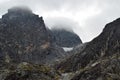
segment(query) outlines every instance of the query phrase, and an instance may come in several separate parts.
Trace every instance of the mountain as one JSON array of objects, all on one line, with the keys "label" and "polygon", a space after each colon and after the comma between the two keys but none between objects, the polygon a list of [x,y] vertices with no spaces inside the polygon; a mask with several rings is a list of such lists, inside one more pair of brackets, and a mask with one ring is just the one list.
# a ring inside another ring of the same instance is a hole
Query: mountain
[{"label": "mountain", "polygon": [[[91,41],[87,43],[82,43],[82,42],[78,36],[74,33],[66,30],[50,30],[46,28],[43,18],[33,13],[30,9],[26,8],[15,7],[8,10],[8,13],[7,13],[1,17],[0,22],[0,73],[0,80],[120,80],[120,27],[120,18],[106,25],[101,34]],[[68,52],[64,52],[64,50],[60,47],[74,47],[72,51]]]},{"label": "mountain", "polygon": [[119,69],[120,63],[120,18],[106,25],[101,34],[90,42],[86,44],[85,48],[83,50],[79,50],[79,52],[74,55],[73,55],[63,62],[57,67],[61,72],[68,73],[72,73],[73,77],[69,78],[72,80],[119,80],[120,78],[120,67]]},{"label": "mountain", "polygon": [[53,36],[53,40],[58,46],[63,47],[74,47],[82,43],[82,42],[78,35],[76,34],[72,31],[71,31],[64,29],[60,29],[55,28],[51,29],[51,32]]},{"label": "mountain", "polygon": [[39,17],[39,16],[32,13],[32,11],[27,8],[26,8],[15,7],[10,9],[7,11],[9,12],[4,15],[3,15],[1,20],[0,21],[0,59],[4,61],[6,60],[6,57],[9,57],[9,62],[27,62],[39,64],[45,64],[52,65],[57,61],[64,58],[65,57],[65,53],[64,50],[53,43],[52,42],[46,28],[42,17]]}]

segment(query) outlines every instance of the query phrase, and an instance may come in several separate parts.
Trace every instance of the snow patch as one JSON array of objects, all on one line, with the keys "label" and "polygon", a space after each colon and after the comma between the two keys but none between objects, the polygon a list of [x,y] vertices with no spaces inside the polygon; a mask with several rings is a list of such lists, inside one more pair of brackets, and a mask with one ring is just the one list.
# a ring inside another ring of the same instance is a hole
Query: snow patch
[{"label": "snow patch", "polygon": [[73,49],[73,47],[62,47],[64,50],[64,51],[68,52],[66,51],[72,51]]}]

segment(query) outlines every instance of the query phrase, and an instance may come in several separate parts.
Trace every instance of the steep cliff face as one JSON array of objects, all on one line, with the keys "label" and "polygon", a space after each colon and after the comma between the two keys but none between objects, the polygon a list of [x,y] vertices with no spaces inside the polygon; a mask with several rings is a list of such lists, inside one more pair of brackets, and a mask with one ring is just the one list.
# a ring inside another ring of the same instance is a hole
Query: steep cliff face
[{"label": "steep cliff face", "polygon": [[[87,43],[86,47],[81,51],[79,51],[76,55],[72,56],[69,58],[64,62],[60,64],[58,68],[63,72],[74,72],[75,76],[72,80],[112,80],[116,79],[119,80],[120,78],[119,76],[118,78],[120,71],[120,67],[119,69],[120,63],[119,65],[120,59],[119,61],[120,55],[120,19],[118,19],[106,25],[102,33],[97,37],[91,41],[92,42]],[[117,76],[116,78],[114,77]]]},{"label": "steep cliff face", "polygon": [[71,31],[64,29],[54,29],[54,27],[51,31],[51,32],[53,36],[53,41],[56,42],[57,45],[63,47],[74,47],[82,43],[82,42],[78,35],[76,34],[72,31]]},{"label": "steep cliff face", "polygon": [[33,14],[32,11],[26,8],[22,8],[16,7],[8,10],[8,11],[9,12],[2,16],[2,19],[0,21],[0,54],[1,60],[6,61],[6,57],[9,58],[9,61],[16,62],[24,62],[22,61],[35,63],[42,64],[50,64],[50,65],[54,62],[58,61],[63,58],[65,54],[62,48],[61,48],[57,46],[52,43],[51,44],[51,40],[44,23],[43,18],[38,16],[38,15]]}]

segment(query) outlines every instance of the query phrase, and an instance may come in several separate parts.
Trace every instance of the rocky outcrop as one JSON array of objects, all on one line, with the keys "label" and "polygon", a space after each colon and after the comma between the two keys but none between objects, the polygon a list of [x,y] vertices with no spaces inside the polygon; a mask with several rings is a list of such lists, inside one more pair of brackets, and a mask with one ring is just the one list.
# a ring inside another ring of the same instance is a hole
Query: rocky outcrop
[{"label": "rocky outcrop", "polygon": [[73,32],[74,31],[70,31],[65,29],[57,29],[53,28],[51,31],[51,33],[53,36],[53,40],[58,46],[63,47],[74,47],[82,43],[82,42],[78,35]]},{"label": "rocky outcrop", "polygon": [[97,37],[91,41],[92,42],[87,43],[86,47],[81,51],[80,51],[76,54],[73,56],[72,56],[65,61],[60,64],[59,67],[58,67],[61,72],[74,72],[72,73],[77,74],[70,80],[118,80],[120,79],[119,75],[120,71],[119,66],[120,66],[119,62],[120,54],[120,23],[120,19],[118,19],[106,25],[102,33]]},{"label": "rocky outcrop", "polygon": [[44,65],[37,64],[33,64],[25,62],[20,62],[22,63],[3,63],[5,64],[1,67],[0,65],[0,80],[58,80],[60,78],[60,74],[56,71],[48,66]]},{"label": "rocky outcrop", "polygon": [[0,21],[0,57],[1,61],[12,62],[27,62],[39,64],[46,64],[51,65],[55,63],[57,61],[64,58],[65,57],[65,53],[63,49],[57,46],[53,43],[52,42],[46,28],[42,17],[39,17],[39,16],[32,13],[32,11],[26,8],[22,8],[16,7],[8,10],[8,11],[9,12],[2,16],[2,18]]}]

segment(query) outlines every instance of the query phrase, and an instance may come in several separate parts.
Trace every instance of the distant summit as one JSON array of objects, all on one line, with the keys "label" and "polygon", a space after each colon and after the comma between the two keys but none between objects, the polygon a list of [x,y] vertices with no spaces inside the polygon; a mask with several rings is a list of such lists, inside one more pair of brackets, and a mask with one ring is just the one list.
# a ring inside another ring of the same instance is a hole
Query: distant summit
[{"label": "distant summit", "polygon": [[82,42],[78,35],[76,34],[71,30],[64,29],[62,28],[63,29],[59,28],[54,28],[52,29],[51,29],[53,37],[54,35],[53,41],[56,42],[57,45],[63,47],[74,47],[82,43]]}]

